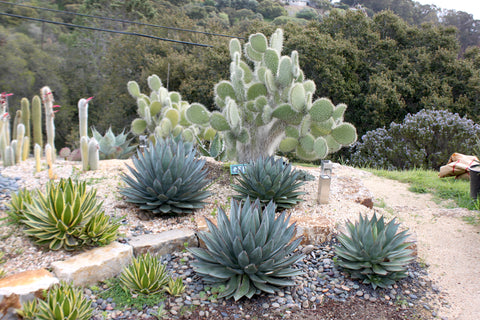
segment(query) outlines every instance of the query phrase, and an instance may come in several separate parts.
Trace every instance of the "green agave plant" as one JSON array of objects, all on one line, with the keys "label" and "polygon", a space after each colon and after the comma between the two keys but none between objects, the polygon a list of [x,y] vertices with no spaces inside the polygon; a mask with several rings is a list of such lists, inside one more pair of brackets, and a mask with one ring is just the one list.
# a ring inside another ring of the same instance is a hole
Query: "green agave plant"
[{"label": "green agave plant", "polygon": [[291,164],[284,164],[283,160],[272,157],[259,157],[256,161],[252,161],[247,165],[245,173],[240,172],[239,178],[237,178],[237,184],[232,184],[232,188],[239,194],[233,196],[237,200],[243,200],[249,197],[252,199],[259,199],[262,204],[265,205],[272,201],[276,204],[277,209],[286,209],[292,207],[300,201],[299,196],[305,193],[303,192],[295,191],[305,183],[298,179],[299,175],[297,171],[293,170]]},{"label": "green agave plant", "polygon": [[196,137],[196,138],[198,145],[198,149],[201,155],[208,157],[211,157],[218,161],[222,161],[223,157],[224,159],[226,154],[225,151],[225,147],[223,139],[221,137],[218,132],[217,132],[214,137],[209,143],[208,147],[204,145],[200,139],[200,138]]},{"label": "green agave plant", "polygon": [[99,152],[100,160],[111,159],[128,159],[134,152],[137,146],[130,146],[132,139],[127,139],[128,134],[124,134],[123,130],[117,137],[112,131],[110,127],[103,137],[96,129],[91,127],[93,137],[98,141],[99,147]]},{"label": "green agave plant", "polygon": [[[100,243],[104,244],[117,237],[118,222],[102,217],[102,202],[98,202],[96,198],[96,189],[86,191],[86,182],[79,182],[69,179],[62,179],[57,183],[50,181],[46,187],[46,194],[38,192],[31,204],[25,203],[26,208],[23,212],[24,217],[21,221],[26,227],[24,232],[34,238],[36,243],[40,245],[48,245],[50,249],[55,250],[62,248],[70,250],[90,242]],[[91,239],[89,233],[95,236]]]},{"label": "green agave plant", "polygon": [[406,265],[413,260],[412,250],[407,249],[412,243],[406,242],[408,229],[397,233],[400,224],[395,224],[395,218],[385,225],[383,216],[378,220],[375,213],[371,219],[364,218],[360,214],[359,221],[354,224],[349,221],[346,225],[348,232],[337,235],[337,239],[342,246],[335,246],[337,256],[339,258],[337,263],[347,271],[354,279],[362,279],[364,284],[371,284],[374,289],[378,286],[384,288],[407,276],[406,271]]},{"label": "green agave plant", "polygon": [[9,217],[11,222],[15,223],[19,223],[24,217],[23,212],[26,208],[26,203],[30,204],[33,202],[32,197],[32,192],[26,189],[21,189],[16,193],[12,192],[10,201],[7,205],[7,213]]},{"label": "green agave plant", "polygon": [[272,201],[262,210],[259,199],[252,203],[248,198],[244,203],[232,201],[229,219],[222,209],[218,207],[218,224],[216,225],[207,219],[209,231],[198,232],[199,238],[204,241],[206,248],[188,248],[198,261],[193,263],[195,270],[206,282],[226,285],[226,289],[218,296],[237,300],[245,296],[249,298],[262,291],[269,293],[273,293],[281,287],[294,285],[294,281],[287,278],[304,273],[291,266],[304,256],[295,251],[302,239],[292,240],[295,233],[295,224],[289,225],[289,219],[284,212],[275,218],[275,206]]},{"label": "green agave plant", "polygon": [[150,294],[154,294],[163,291],[168,282],[168,275],[166,271],[166,266],[159,262],[158,258],[147,253],[147,254],[139,256],[138,258],[134,258],[131,264],[125,268],[120,276],[120,282],[124,285],[124,289],[129,290],[135,293]]},{"label": "green agave plant", "polygon": [[185,286],[183,283],[183,282],[182,278],[179,277],[174,280],[173,278],[170,278],[169,277],[167,287],[166,285],[165,289],[170,295],[175,296],[180,296],[185,290]]},{"label": "green agave plant", "polygon": [[184,143],[180,137],[174,138],[170,137],[166,139],[157,138],[155,144],[151,142],[144,152],[137,151],[137,157],[132,158],[135,169],[127,165],[132,177],[123,173],[122,177],[128,186],[121,189],[120,193],[126,197],[126,201],[139,205],[140,209],[147,210],[157,214],[180,213],[189,213],[204,206],[204,200],[211,194],[204,189],[210,181],[206,178],[208,170],[202,170],[205,164],[205,160],[195,159],[196,152],[191,143]]}]

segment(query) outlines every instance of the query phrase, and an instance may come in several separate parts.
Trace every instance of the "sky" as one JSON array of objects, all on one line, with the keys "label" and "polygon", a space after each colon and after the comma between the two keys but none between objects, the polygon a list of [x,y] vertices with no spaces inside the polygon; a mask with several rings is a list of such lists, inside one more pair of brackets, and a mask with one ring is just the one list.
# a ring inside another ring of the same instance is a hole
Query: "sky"
[{"label": "sky", "polygon": [[422,4],[431,4],[435,5],[440,8],[445,9],[454,9],[458,11],[463,11],[472,14],[475,20],[480,20],[480,0],[413,0]]}]

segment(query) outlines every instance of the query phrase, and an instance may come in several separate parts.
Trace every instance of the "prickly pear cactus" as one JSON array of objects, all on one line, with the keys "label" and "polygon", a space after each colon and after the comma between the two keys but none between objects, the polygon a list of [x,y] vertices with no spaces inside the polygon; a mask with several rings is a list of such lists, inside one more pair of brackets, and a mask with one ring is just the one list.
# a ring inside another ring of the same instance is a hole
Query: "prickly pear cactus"
[{"label": "prickly pear cactus", "polygon": [[[187,111],[187,119],[194,123],[209,124],[216,130],[223,133],[227,149],[227,158],[243,162],[263,156],[273,155],[277,149],[283,152],[294,152],[300,159],[311,160],[324,158],[330,153],[338,151],[342,146],[349,145],[356,141],[357,136],[355,126],[342,120],[347,105],[341,104],[336,106],[329,100],[325,98],[314,100],[315,84],[312,80],[305,80],[303,72],[299,66],[298,53],[294,50],[290,56],[282,56],[283,31],[278,28],[268,41],[264,35],[259,33],[251,35],[243,48],[237,38],[230,41],[230,52],[232,60],[230,67],[230,81],[220,81],[215,87],[215,102],[221,111],[216,111],[210,114],[205,108],[191,106]],[[253,69],[246,62],[242,61],[242,54],[255,65]]]},{"label": "prickly pear cactus", "polygon": [[137,112],[140,117],[132,121],[131,127],[131,131],[136,135],[148,134],[151,140],[156,136],[164,138],[172,134],[175,136],[182,135],[184,139],[191,142],[195,142],[195,136],[208,140],[213,139],[216,132],[208,125],[208,120],[204,123],[193,124],[186,118],[185,113],[188,108],[205,108],[196,102],[191,105],[186,101],[183,101],[180,94],[174,91],[170,92],[163,86],[160,78],[156,74],[148,77],[148,85],[151,91],[149,96],[140,92],[140,88],[137,82],[133,81],[128,82],[128,90],[131,96],[137,100]]}]

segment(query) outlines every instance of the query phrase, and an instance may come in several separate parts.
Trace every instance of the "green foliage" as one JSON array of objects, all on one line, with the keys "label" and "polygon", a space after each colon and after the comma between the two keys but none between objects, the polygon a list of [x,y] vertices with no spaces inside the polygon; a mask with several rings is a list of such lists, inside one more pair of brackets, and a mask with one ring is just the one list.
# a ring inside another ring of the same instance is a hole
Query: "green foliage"
[{"label": "green foliage", "polygon": [[23,213],[26,208],[26,204],[32,204],[33,202],[32,197],[32,192],[35,196],[35,193],[30,191],[26,189],[21,189],[15,193],[11,192],[11,199],[7,206],[7,213],[11,222],[19,223],[25,218]]},{"label": "green foliage", "polygon": [[260,203],[264,206],[271,202],[274,202],[278,210],[290,208],[296,205],[301,199],[298,197],[305,192],[296,191],[305,183],[299,179],[299,172],[295,171],[290,164],[285,165],[282,159],[275,160],[273,156],[265,158],[261,157],[256,160],[251,162],[247,165],[245,173],[240,172],[239,176],[236,180],[236,184],[232,184],[232,188],[239,194],[234,195],[234,199],[239,200],[244,200],[248,198],[255,199],[259,199]]},{"label": "green foliage", "polygon": [[198,137],[197,138],[198,145],[197,146],[199,151],[201,155],[214,158],[216,161],[220,161],[224,158],[225,154],[225,147],[224,142],[220,135],[216,132],[214,139],[208,142],[208,147],[204,145]]},{"label": "green foliage", "polygon": [[120,281],[125,290],[130,291],[133,293],[150,294],[155,294],[164,290],[164,286],[168,284],[168,275],[166,271],[166,266],[160,263],[157,257],[148,253],[135,258],[134,258],[131,264],[125,268],[120,276]]},{"label": "green foliage", "polygon": [[100,160],[111,159],[126,159],[130,157],[133,153],[137,146],[130,146],[132,139],[127,139],[128,134],[124,134],[124,130],[119,134],[115,136],[110,127],[103,137],[96,129],[92,127],[92,134],[94,138],[98,141],[99,148],[99,152]]},{"label": "green foliage", "polygon": [[166,285],[165,289],[170,295],[175,296],[181,296],[181,295],[185,290],[185,286],[181,277],[179,277],[174,280],[173,278],[170,278],[169,277],[167,287]]},{"label": "green foliage", "polygon": [[411,244],[406,242],[408,229],[397,233],[399,225],[395,223],[395,218],[385,225],[383,216],[377,219],[375,212],[370,220],[359,215],[359,221],[354,224],[349,221],[346,224],[347,232],[339,234],[336,238],[342,246],[335,246],[335,250],[338,257],[337,263],[355,279],[361,279],[364,284],[371,284],[375,290],[377,286],[384,288],[407,276],[406,271],[406,265],[413,260],[412,250],[407,249]]},{"label": "green foliage", "polygon": [[272,202],[262,210],[259,200],[252,202],[248,199],[243,203],[232,200],[230,214],[228,218],[222,208],[218,208],[217,226],[207,219],[208,231],[203,231],[198,233],[199,238],[205,242],[206,248],[187,248],[198,259],[193,264],[195,271],[207,282],[226,286],[225,290],[219,294],[219,297],[233,298],[237,301],[244,296],[250,298],[261,291],[269,293],[275,293],[279,287],[294,285],[293,280],[286,279],[303,273],[299,270],[295,269],[291,266],[303,257],[298,251],[294,253],[302,238],[293,240],[295,232],[295,224],[289,225],[289,219],[283,211],[277,218],[275,212],[275,206]]},{"label": "green foliage", "polygon": [[91,307],[91,301],[86,298],[83,294],[82,289],[76,288],[72,285],[61,281],[60,283],[50,288],[46,295],[45,300],[37,299],[23,304],[22,309],[18,313],[26,320],[86,320],[90,319],[93,313],[93,309]]},{"label": "green foliage", "polygon": [[120,223],[105,216],[101,208],[102,203],[97,201],[95,188],[87,192],[86,187],[86,182],[76,182],[70,178],[61,180],[57,183],[53,181],[48,182],[45,195],[39,191],[32,197],[32,203],[23,202],[24,207],[22,223],[25,224],[25,233],[33,238],[38,245],[48,245],[50,249],[55,250],[63,249],[71,250],[84,245],[104,245],[116,239]]},{"label": "green foliage", "polygon": [[147,210],[157,214],[180,213],[189,213],[196,209],[205,206],[203,201],[211,194],[203,189],[208,185],[207,170],[202,170],[205,164],[205,160],[199,160],[195,158],[196,152],[192,145],[183,141],[180,137],[175,138],[169,137],[165,139],[157,138],[155,143],[151,143],[143,152],[137,151],[137,156],[132,159],[135,168],[128,166],[131,175],[122,174],[122,178],[128,186],[121,189],[120,193],[127,197],[126,201],[139,205],[140,209]]}]

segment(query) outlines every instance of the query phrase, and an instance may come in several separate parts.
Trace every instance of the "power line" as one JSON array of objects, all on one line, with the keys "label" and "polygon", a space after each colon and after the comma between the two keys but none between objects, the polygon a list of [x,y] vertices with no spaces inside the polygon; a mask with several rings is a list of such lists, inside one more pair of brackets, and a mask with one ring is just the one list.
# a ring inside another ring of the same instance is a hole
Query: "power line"
[{"label": "power line", "polygon": [[40,7],[33,6],[21,4],[17,4],[9,2],[4,1],[0,1],[0,3],[29,8],[54,12],[73,15],[92,18],[117,22],[153,27],[186,32],[199,33],[209,35],[242,39],[246,38],[222,34],[213,33],[194,30],[171,27],[158,25],[139,22],[132,21],[128,20],[118,19],[106,17],[90,15],[72,12]]},{"label": "power line", "polygon": [[165,41],[198,46],[205,47],[214,47],[211,45],[195,43],[177,40],[162,38],[154,36],[143,34],[131,32],[119,31],[108,29],[104,29],[84,26],[66,23],[46,20],[42,19],[23,16],[19,15],[4,13],[0,12],[0,15],[36,21],[71,27],[78,28],[86,29],[90,30],[107,32],[112,33],[117,33],[126,35],[130,35],[143,37],[148,38]]}]

